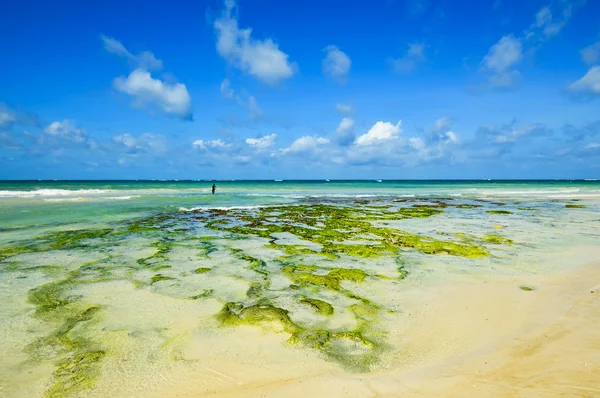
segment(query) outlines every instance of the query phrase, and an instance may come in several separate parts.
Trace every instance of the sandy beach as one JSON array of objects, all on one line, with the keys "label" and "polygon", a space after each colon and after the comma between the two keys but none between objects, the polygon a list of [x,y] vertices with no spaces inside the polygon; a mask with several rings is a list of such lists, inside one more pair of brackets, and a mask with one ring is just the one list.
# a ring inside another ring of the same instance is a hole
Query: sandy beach
[{"label": "sandy beach", "polygon": [[[412,298],[415,306],[407,310],[411,316],[404,328],[396,331],[397,337],[403,340],[405,349],[396,355],[406,357],[406,366],[377,374],[352,376],[346,375],[313,376],[265,379],[260,383],[243,383],[204,393],[187,389],[172,392],[169,396],[274,397],[283,396],[295,397],[316,396],[341,397],[391,397],[404,396],[427,397],[451,396],[506,397],[597,397],[600,393],[600,269],[598,264],[547,276],[527,277],[528,286],[536,286],[533,291],[522,290],[514,277],[441,285],[427,291],[408,291],[405,298]],[[237,375],[233,372],[227,376],[236,379]],[[260,373],[255,375],[260,380],[265,375]],[[242,379],[248,379],[249,368]]]}]

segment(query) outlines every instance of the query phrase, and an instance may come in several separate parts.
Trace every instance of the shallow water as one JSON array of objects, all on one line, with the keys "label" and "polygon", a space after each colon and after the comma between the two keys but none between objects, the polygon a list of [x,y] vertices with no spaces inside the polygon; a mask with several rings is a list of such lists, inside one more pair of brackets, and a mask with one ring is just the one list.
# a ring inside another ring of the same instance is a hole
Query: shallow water
[{"label": "shallow water", "polygon": [[243,383],[320,374],[371,373],[401,365],[402,341],[392,332],[407,319],[398,293],[414,287],[425,289],[439,281],[471,280],[490,275],[529,275],[584,265],[600,259],[600,181],[515,182],[289,181],[217,182],[217,195],[210,195],[210,181],[160,182],[56,182],[0,182],[0,335],[0,392],[4,396],[159,396],[181,385],[200,394],[221,391]]}]

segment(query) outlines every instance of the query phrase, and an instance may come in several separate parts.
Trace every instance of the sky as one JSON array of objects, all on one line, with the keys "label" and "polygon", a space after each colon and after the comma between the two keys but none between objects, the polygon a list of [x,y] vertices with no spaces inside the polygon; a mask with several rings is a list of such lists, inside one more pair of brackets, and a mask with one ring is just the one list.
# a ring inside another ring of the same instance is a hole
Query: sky
[{"label": "sky", "polygon": [[600,0],[289,0],[231,0],[148,2],[58,0],[54,1],[3,0],[0,16],[0,179],[455,179],[600,178]]}]

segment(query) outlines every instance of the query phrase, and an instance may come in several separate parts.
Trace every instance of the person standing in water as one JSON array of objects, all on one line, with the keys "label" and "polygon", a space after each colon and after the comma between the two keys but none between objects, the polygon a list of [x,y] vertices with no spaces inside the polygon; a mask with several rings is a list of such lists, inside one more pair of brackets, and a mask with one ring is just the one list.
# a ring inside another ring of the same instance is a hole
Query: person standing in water
[{"label": "person standing in water", "polygon": [[216,188],[216,184],[213,184],[212,187],[212,193],[214,196]]}]

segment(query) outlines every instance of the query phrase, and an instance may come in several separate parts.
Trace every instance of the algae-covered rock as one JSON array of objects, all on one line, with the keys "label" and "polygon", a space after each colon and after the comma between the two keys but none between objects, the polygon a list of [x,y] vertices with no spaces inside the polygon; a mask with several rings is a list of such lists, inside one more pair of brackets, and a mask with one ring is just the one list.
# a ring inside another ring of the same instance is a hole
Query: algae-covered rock
[{"label": "algae-covered rock", "polygon": [[513,213],[512,212],[505,210],[489,210],[485,212],[489,214],[505,215],[509,215]]},{"label": "algae-covered rock", "polygon": [[299,301],[302,303],[308,305],[314,309],[318,314],[325,315],[332,315],[334,311],[333,305],[321,300],[308,298],[305,298]]}]

